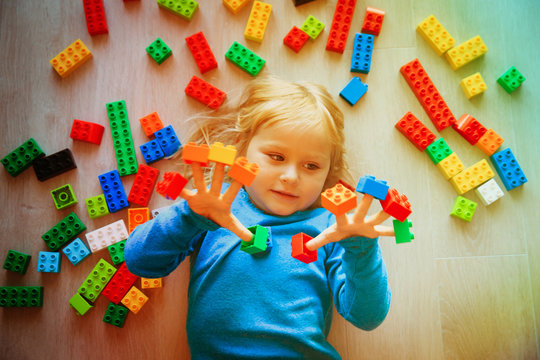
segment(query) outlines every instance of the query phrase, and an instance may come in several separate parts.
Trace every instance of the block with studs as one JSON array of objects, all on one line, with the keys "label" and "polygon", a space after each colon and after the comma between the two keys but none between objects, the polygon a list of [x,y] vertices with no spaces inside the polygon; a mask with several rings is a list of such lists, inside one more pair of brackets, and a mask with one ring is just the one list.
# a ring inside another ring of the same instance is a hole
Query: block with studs
[{"label": "block with studs", "polygon": [[139,225],[149,220],[150,213],[148,208],[144,207],[146,208],[134,208],[128,209],[128,230],[130,234],[138,225]]},{"label": "block with studs", "polygon": [[499,83],[507,93],[511,93],[515,90],[525,81],[525,77],[513,66],[512,66],[503,74],[497,79],[497,83]]},{"label": "block with studs", "polygon": [[49,61],[51,65],[62,78],[69,76],[73,71],[77,69],[85,63],[92,57],[92,53],[80,39],[78,39],[70,45],[56,56]]},{"label": "block with studs", "polygon": [[245,38],[249,40],[255,41],[260,43],[263,40],[268,22],[271,15],[272,5],[270,4],[255,0],[253,4],[244,33]]},{"label": "block with studs", "polygon": [[121,300],[122,304],[135,314],[137,314],[145,303],[147,302],[148,298],[147,296],[134,286],[127,292],[127,293],[123,299]]},{"label": "block with studs", "polygon": [[77,199],[73,190],[70,184],[65,185],[53,190],[50,192],[52,196],[55,205],[58,210],[66,208],[74,205],[78,203]]},{"label": "block with studs", "polygon": [[466,221],[470,222],[474,214],[476,207],[477,207],[477,203],[466,198],[458,195],[455,202],[452,210],[450,214],[451,215]]},{"label": "block with studs", "polygon": [[460,85],[465,94],[468,100],[475,96],[482,93],[487,90],[487,86],[484,81],[480,73],[478,72],[471,75],[461,80]]},{"label": "block with studs", "polygon": [[421,151],[423,151],[431,144],[435,141],[436,137],[425,125],[410,112],[407,112],[394,126]]},{"label": "block with studs", "polygon": [[87,247],[80,238],[77,238],[69,244],[62,250],[68,259],[73,265],[77,265],[79,263],[91,254],[90,250]]},{"label": "block with studs", "polygon": [[221,163],[229,166],[233,164],[236,156],[237,151],[235,146],[231,145],[224,146],[224,144],[220,142],[216,142],[211,145],[208,157],[208,160],[211,161]]},{"label": "block with studs", "polygon": [[380,33],[385,15],[385,11],[383,10],[367,6],[366,12],[361,30],[362,33],[369,34],[376,36],[378,36]]},{"label": "block with studs", "polygon": [[476,144],[476,146],[489,156],[493,155],[502,144],[505,140],[497,134],[493,129],[488,129],[484,134],[479,140]]},{"label": "block with studs", "polygon": [[13,250],[8,250],[5,261],[3,267],[4,269],[24,275],[26,272],[32,255]]},{"label": "block with studs", "polygon": [[249,163],[248,159],[244,157],[238,157],[235,161],[230,170],[228,176],[246,186],[250,186],[253,181],[257,175],[259,171],[259,166],[255,163]]},{"label": "block with studs", "polygon": [[487,206],[491,204],[503,196],[504,194],[502,190],[494,179],[491,179],[486,182],[475,189],[475,192],[485,206]]},{"label": "block with studs", "polygon": [[411,206],[406,195],[401,194],[395,189],[390,188],[386,197],[385,200],[380,200],[380,202],[384,212],[385,212],[401,222],[404,222],[407,217],[412,213]]},{"label": "block with studs", "polygon": [[485,182],[495,176],[493,171],[485,159],[482,160],[467,168],[462,171],[450,179],[451,183],[459,195],[461,195],[471,190]]},{"label": "block with studs", "polygon": [[332,188],[325,190],[321,195],[321,205],[332,213],[336,216],[344,215],[346,213],[356,208],[357,202],[357,197],[355,193],[347,188],[341,184],[337,184]]},{"label": "block with studs", "polygon": [[102,194],[96,196],[85,199],[87,210],[90,218],[97,218],[109,214],[109,212],[106,201],[105,196]]},{"label": "block with studs", "polygon": [[172,55],[172,51],[168,45],[160,38],[158,37],[155,41],[150,44],[146,49],[146,51],[151,58],[159,65],[160,65],[168,58]]},{"label": "block with studs", "polygon": [[453,70],[456,70],[461,67],[478,58],[483,55],[488,51],[487,47],[480,36],[477,36],[449,50],[445,55],[449,63]]},{"label": "block with studs", "polygon": [[162,286],[162,278],[141,278],[141,287],[142,289],[153,288],[161,288]]},{"label": "block with studs", "polygon": [[116,271],[116,268],[103,259],[100,259],[78,290],[78,293],[82,295],[85,299],[93,303],[113,276]]},{"label": "block with studs", "polygon": [[459,173],[464,169],[464,165],[459,158],[456,153],[451,153],[451,154],[439,162],[437,166],[447,181],[448,180],[453,177]]},{"label": "block with studs", "polygon": [[308,35],[311,39],[315,40],[319,35],[321,33],[325,26],[326,25],[310,14],[307,19],[304,22],[300,29],[301,30]]},{"label": "block with studs", "polygon": [[2,164],[6,170],[10,175],[14,177],[18,175],[30,166],[31,166],[34,160],[45,155],[45,154],[34,139],[30,138],[16,149],[11,152],[7,155],[1,160]]},{"label": "block with studs", "polygon": [[164,172],[163,180],[156,185],[156,191],[167,199],[174,200],[179,196],[182,190],[185,186],[187,184],[188,180],[178,173],[174,172]]},{"label": "block with studs", "polygon": [[456,41],[448,32],[435,16],[431,15],[425,19],[417,26],[417,30],[420,34],[428,43],[439,56],[440,56],[453,47]]},{"label": "block with studs", "polygon": [[520,166],[510,148],[508,148],[495,153],[490,158],[504,185],[507,191],[509,191],[524,184],[528,181]]},{"label": "block with studs", "polygon": [[128,233],[123,219],[117,221],[93,231],[86,233],[86,238],[88,243],[90,247],[91,252],[94,253],[120,241],[124,240],[128,238]]},{"label": "block with studs", "polygon": [[299,233],[292,236],[291,242],[291,246],[292,250],[291,255],[294,258],[307,264],[313,262],[317,260],[317,250],[311,250],[307,249],[305,245],[308,241],[312,239],[312,237],[304,233]]},{"label": "block with studs", "polygon": [[155,132],[163,128],[164,127],[162,122],[157,112],[154,112],[150,114],[143,117],[139,119],[139,121],[147,137],[152,137]]},{"label": "block with studs", "polygon": [[105,314],[103,318],[103,322],[110,324],[117,327],[121,328],[123,327],[128,313],[128,309],[122,305],[118,305],[112,302],[108,306]]}]

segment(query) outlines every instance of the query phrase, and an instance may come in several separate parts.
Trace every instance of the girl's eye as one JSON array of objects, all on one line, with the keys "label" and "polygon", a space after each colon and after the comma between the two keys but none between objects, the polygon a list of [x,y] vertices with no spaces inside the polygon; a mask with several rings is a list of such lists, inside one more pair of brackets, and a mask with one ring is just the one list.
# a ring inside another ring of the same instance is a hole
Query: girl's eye
[{"label": "girl's eye", "polygon": [[309,170],[316,170],[320,168],[317,164],[311,163],[309,163],[304,166]]},{"label": "girl's eye", "polygon": [[283,161],[284,159],[284,157],[278,154],[268,154],[268,155],[272,160],[279,161]]}]

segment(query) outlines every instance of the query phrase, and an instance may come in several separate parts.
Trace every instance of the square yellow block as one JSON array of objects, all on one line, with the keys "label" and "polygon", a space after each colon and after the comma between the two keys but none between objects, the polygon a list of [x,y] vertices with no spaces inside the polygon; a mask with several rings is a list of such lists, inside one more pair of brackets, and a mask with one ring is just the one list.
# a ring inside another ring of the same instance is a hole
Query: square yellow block
[{"label": "square yellow block", "polygon": [[228,145],[225,147],[223,143],[219,142],[215,142],[215,143],[211,145],[208,157],[208,161],[218,162],[227,165],[231,166],[234,162],[237,152],[236,148],[232,145]]},{"label": "square yellow block", "polygon": [[441,55],[454,46],[455,40],[432,14],[425,19],[417,26],[417,30],[420,34],[428,43],[435,51],[439,56]]},{"label": "square yellow block", "polygon": [[246,39],[252,40],[260,43],[263,39],[265,32],[271,13],[272,9],[272,5],[259,1],[255,1],[252,8],[245,31],[244,35]]},{"label": "square yellow block", "polygon": [[137,314],[144,304],[147,302],[148,298],[147,296],[134,286],[133,286],[121,301],[127,308],[135,314]]},{"label": "square yellow block", "polygon": [[472,98],[474,96],[484,92],[488,88],[484,81],[480,73],[478,72],[474,74],[461,80],[460,85],[468,99]]},{"label": "square yellow block", "polygon": [[453,70],[455,70],[476,59],[486,53],[488,50],[487,46],[484,43],[480,36],[477,36],[449,50],[445,55]]},{"label": "square yellow block", "polygon": [[438,163],[437,166],[446,179],[447,180],[453,177],[459,173],[464,169],[464,165],[456,154],[453,153]]},{"label": "square yellow block", "polygon": [[142,289],[153,288],[161,288],[162,286],[162,278],[141,278],[141,285]]},{"label": "square yellow block", "polygon": [[66,77],[92,57],[92,53],[90,51],[80,39],[78,39],[70,45],[51,60],[50,59],[50,63],[57,72],[62,78]]},{"label": "square yellow block", "polygon": [[239,12],[248,2],[250,0],[223,0],[223,3],[229,10],[235,14]]},{"label": "square yellow block", "polygon": [[485,182],[494,177],[494,172],[485,159],[482,160],[473,165],[459,173],[450,179],[451,184],[452,184],[460,196],[463,194],[470,190],[471,190]]}]

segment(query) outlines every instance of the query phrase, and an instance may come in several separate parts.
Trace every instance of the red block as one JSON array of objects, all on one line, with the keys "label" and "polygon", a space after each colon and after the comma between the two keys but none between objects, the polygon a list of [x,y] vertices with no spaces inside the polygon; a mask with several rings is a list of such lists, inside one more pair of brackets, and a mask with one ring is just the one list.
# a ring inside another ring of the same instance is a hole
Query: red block
[{"label": "red block", "polygon": [[130,202],[141,206],[142,207],[146,207],[149,201],[151,196],[159,174],[159,170],[144,164],[140,164],[139,168],[130,191],[127,199]]},{"label": "red block", "polygon": [[386,11],[371,7],[367,7],[365,16],[361,31],[363,33],[370,34],[375,36],[379,35]]},{"label": "red block", "polygon": [[384,211],[402,223],[412,212],[411,205],[408,201],[408,198],[404,195],[400,195],[396,189],[391,188],[386,196],[385,200],[379,200]]},{"label": "red block", "polygon": [[226,97],[226,94],[222,91],[194,75],[191,80],[185,89],[185,93],[211,108],[212,109],[217,109],[222,104]]},{"label": "red block", "polygon": [[408,112],[404,117],[395,124],[395,127],[416,146],[419,150],[423,152],[431,143],[433,143],[436,137],[427,127],[410,112]]},{"label": "red block", "polygon": [[480,139],[487,131],[487,129],[473,117],[468,114],[463,114],[459,119],[453,126],[454,130],[455,130],[472,145],[475,145]]},{"label": "red block", "polygon": [[156,185],[156,191],[161,195],[168,199],[174,200],[178,197],[182,190],[185,186],[187,184],[188,180],[178,173],[172,172],[165,172],[163,180]]},{"label": "red block", "polygon": [[107,34],[108,30],[105,12],[102,0],[83,0],[83,4],[88,32],[91,36],[102,34]]},{"label": "red block", "polygon": [[204,35],[202,31],[191,36],[185,38],[188,46],[195,60],[198,67],[202,74],[217,67],[218,65],[213,53],[210,48]]},{"label": "red block", "polygon": [[298,53],[305,44],[309,38],[309,35],[302,30],[295,26],[294,26],[285,37],[283,40],[283,43],[297,53]]},{"label": "red block", "polygon": [[356,3],[356,0],[338,0],[334,14],[332,24],[329,33],[329,37],[326,46],[326,50],[342,53],[345,48]]},{"label": "red block", "polygon": [[312,251],[308,250],[305,246],[306,242],[307,242],[313,238],[309,236],[304,233],[300,233],[293,236],[291,242],[292,251],[291,254],[292,257],[305,263],[310,263],[317,260],[317,251]]},{"label": "red block", "polygon": [[456,120],[449,108],[424,69],[417,58],[401,67],[400,71],[409,85],[411,89],[436,127],[438,131],[440,131],[454,124]]},{"label": "red block", "polygon": [[72,126],[70,137],[75,140],[78,140],[100,145],[102,137],[104,131],[104,127],[98,124],[75,119]]},{"label": "red block", "polygon": [[127,293],[139,277],[131,273],[124,262],[116,272],[112,278],[103,290],[102,294],[115,304],[119,304],[122,299]]}]

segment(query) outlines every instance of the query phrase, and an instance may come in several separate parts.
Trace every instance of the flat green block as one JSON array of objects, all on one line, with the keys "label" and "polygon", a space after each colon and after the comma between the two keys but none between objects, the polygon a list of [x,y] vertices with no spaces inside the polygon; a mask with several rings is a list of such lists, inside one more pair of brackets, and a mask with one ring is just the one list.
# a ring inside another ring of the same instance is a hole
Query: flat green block
[{"label": "flat green block", "polygon": [[31,257],[31,255],[20,252],[13,250],[8,250],[8,255],[7,253],[6,259],[3,266],[4,269],[24,275],[26,273]]},{"label": "flat green block", "polygon": [[112,302],[110,302],[105,313],[103,318],[103,322],[122,328],[124,325],[125,320],[129,311],[127,308],[119,304],[117,305]]},{"label": "flat green block", "polygon": [[97,298],[103,289],[105,287],[116,271],[116,268],[103,259],[100,259],[92,271],[85,280],[78,290],[78,293],[82,295],[86,299],[93,303]]},{"label": "flat green block", "polygon": [[301,28],[301,29],[309,35],[311,39],[315,40],[319,35],[324,28],[325,24],[320,21],[310,14],[303,24]]},{"label": "flat green block", "polygon": [[227,59],[240,68],[244,71],[253,76],[257,75],[265,64],[266,61],[250,50],[242,45],[235,41],[231,46],[225,55]]},{"label": "flat green block", "polygon": [[15,177],[30,166],[34,160],[40,157],[45,155],[45,154],[34,139],[30,138],[16,149],[11,152],[1,160],[2,164],[11,176]]},{"label": "flat green block", "polygon": [[425,151],[429,157],[435,165],[447,157],[452,154],[452,150],[450,149],[448,145],[443,138],[439,138],[434,142],[427,147]]},{"label": "flat green block", "polygon": [[508,94],[512,93],[516,89],[526,80],[524,76],[513,66],[512,66],[502,75],[497,79],[497,83],[499,83]]},{"label": "flat green block", "polygon": [[51,191],[51,194],[54,202],[57,209],[63,209],[74,205],[78,203],[77,199],[72,188],[70,184],[65,185]]},{"label": "flat green block", "polygon": [[111,129],[111,133],[117,161],[119,175],[124,176],[137,173],[138,167],[129,121],[125,101],[119,101],[106,104],[107,112]]},{"label": "flat green block", "polygon": [[43,286],[18,286],[12,287],[8,286],[0,287],[0,307],[41,307],[43,304]]},{"label": "flat green block", "polygon": [[108,246],[108,250],[112,260],[113,264],[116,265],[121,264],[124,260],[124,252],[126,240],[124,240],[117,243]]},{"label": "flat green block", "polygon": [[171,49],[158,37],[155,41],[150,44],[146,49],[147,52],[159,65],[169,57],[172,53]]},{"label": "flat green block", "polygon": [[198,3],[193,0],[157,0],[157,4],[161,7],[189,21],[191,20],[193,15],[198,7]]},{"label": "flat green block", "polygon": [[477,206],[477,203],[461,196],[457,197],[450,215],[454,216],[466,221],[470,222],[474,214],[475,210]]},{"label": "flat green block", "polygon": [[51,251],[58,251],[63,245],[72,240],[79,234],[86,229],[86,227],[77,216],[74,212],[72,212],[57,224],[51,228],[48,232],[41,236],[44,241]]},{"label": "flat green block", "polygon": [[104,194],[101,194],[96,196],[88,198],[85,201],[89,217],[93,219],[109,214],[108,208]]},{"label": "flat green block", "polygon": [[250,254],[254,254],[266,251],[267,247],[268,229],[259,225],[248,227],[248,230],[254,234],[253,238],[249,242],[241,241],[241,250]]},{"label": "flat green block", "polygon": [[83,315],[91,309],[94,307],[89,303],[77,292],[70,300],[69,303],[72,308],[76,310],[78,315]]},{"label": "flat green block", "polygon": [[414,235],[411,231],[410,233],[410,229],[412,226],[412,222],[408,219],[407,219],[403,222],[398,221],[400,220],[393,220],[393,227],[394,229],[396,242],[397,244],[409,242],[414,239]]}]

